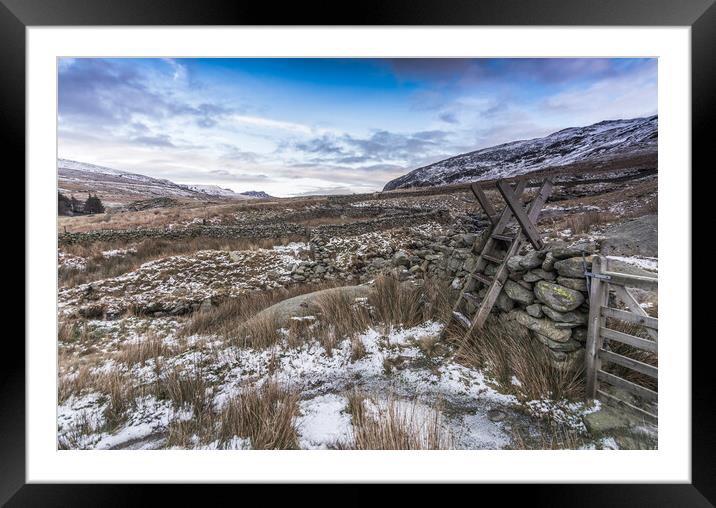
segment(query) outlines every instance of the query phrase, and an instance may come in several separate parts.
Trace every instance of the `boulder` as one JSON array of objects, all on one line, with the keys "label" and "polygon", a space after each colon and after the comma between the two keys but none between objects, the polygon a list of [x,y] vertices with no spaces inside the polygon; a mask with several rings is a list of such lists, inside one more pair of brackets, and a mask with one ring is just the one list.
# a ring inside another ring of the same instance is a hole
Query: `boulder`
[{"label": "boulder", "polygon": [[597,251],[597,244],[593,241],[586,242],[582,242],[569,246],[557,246],[551,249],[552,256],[557,260],[561,260],[573,257],[581,257],[582,253],[586,256],[593,254]]},{"label": "boulder", "polygon": [[477,240],[477,235],[472,233],[468,233],[461,236],[461,241],[464,246],[468,247],[472,247],[475,242],[476,238]]},{"label": "boulder", "polygon": [[585,260],[587,270],[591,269],[591,257],[587,257],[584,261],[581,257],[573,257],[554,262],[554,267],[560,276],[575,278],[583,278],[585,270]]},{"label": "boulder", "polygon": [[556,276],[553,272],[544,270],[542,267],[531,270],[524,274],[523,279],[528,282],[535,282],[539,280],[544,280],[553,281]]},{"label": "boulder", "polygon": [[447,266],[449,271],[454,272],[458,271],[462,268],[464,261],[458,257],[454,256],[449,259],[448,264]]},{"label": "boulder", "polygon": [[531,292],[533,291],[533,284],[524,280],[519,280],[517,281],[516,281],[519,285]]},{"label": "boulder", "polygon": [[538,300],[554,310],[561,312],[568,312],[573,310],[580,306],[586,300],[581,292],[576,291],[554,283],[544,281],[540,281],[535,284],[534,292]]},{"label": "boulder", "polygon": [[463,269],[469,272],[473,272],[475,268],[477,263],[477,257],[470,255],[465,261],[463,265]]},{"label": "boulder", "polygon": [[554,310],[548,306],[544,305],[542,310],[551,320],[563,323],[586,324],[587,322],[587,315],[583,313],[575,311],[565,312],[559,312]]},{"label": "boulder", "polygon": [[508,279],[505,283],[503,290],[506,295],[511,299],[523,305],[531,305],[534,301],[534,293],[531,291],[523,287],[518,283]]},{"label": "boulder", "polygon": [[345,286],[327,289],[301,295],[291,298],[282,301],[257,313],[253,319],[259,319],[269,316],[276,320],[278,326],[282,326],[289,322],[292,317],[311,315],[320,311],[320,309],[317,303],[327,295],[338,294],[342,294],[351,299],[361,298],[365,298],[369,296],[373,290],[371,286],[365,285],[366,286]]},{"label": "boulder", "polygon": [[507,262],[507,267],[510,272],[520,272],[524,270],[521,264],[522,256],[512,256]]},{"label": "boulder", "polygon": [[539,319],[531,316],[524,311],[520,310],[513,311],[513,316],[516,321],[534,332],[557,342],[565,342],[569,340],[571,336],[571,329],[567,328],[563,329],[557,328],[551,320],[547,319]]},{"label": "boulder", "polygon": [[623,412],[605,405],[599,410],[588,414],[582,418],[587,429],[591,434],[596,435],[607,433],[625,429],[629,427],[629,419],[623,413]]},{"label": "boulder", "polygon": [[543,344],[553,351],[566,352],[564,353],[576,351],[582,347],[581,343],[571,338],[566,341],[562,342],[558,342],[553,340],[548,337],[535,332],[535,337]]},{"label": "boulder", "polygon": [[554,264],[556,260],[550,251],[546,253],[545,258],[542,264],[542,269],[548,272],[551,272],[554,268]]},{"label": "boulder", "polygon": [[556,282],[562,286],[578,291],[587,292],[586,278],[575,278],[558,276]]},{"label": "boulder", "polygon": [[400,250],[394,254],[392,261],[394,266],[408,266],[410,263],[410,256],[406,251]]},{"label": "boulder", "polygon": [[533,273],[533,271],[527,271],[523,276],[523,280],[527,282],[535,282],[539,280],[542,280],[542,277],[538,276],[539,275]]},{"label": "boulder", "polygon": [[506,295],[504,289],[498,296],[495,304],[499,310],[504,312],[508,312],[512,310],[515,306],[515,302],[511,298]]},{"label": "boulder", "polygon": [[536,318],[540,318],[544,315],[540,304],[536,303],[534,304],[528,305],[525,310],[531,316]]},{"label": "boulder", "polygon": [[522,269],[529,270],[536,268],[541,267],[542,264],[545,257],[545,253],[540,251],[531,251],[525,255],[521,257],[519,263]]}]

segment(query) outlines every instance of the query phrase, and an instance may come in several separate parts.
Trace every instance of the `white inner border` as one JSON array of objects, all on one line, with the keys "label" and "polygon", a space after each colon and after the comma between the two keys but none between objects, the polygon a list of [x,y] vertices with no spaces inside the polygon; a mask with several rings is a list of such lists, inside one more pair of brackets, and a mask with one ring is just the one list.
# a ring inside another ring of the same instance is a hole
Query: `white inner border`
[{"label": "white inner border", "polygon": [[[690,31],[689,27],[664,28],[444,28],[303,28],[216,27],[206,28],[54,28],[31,27],[27,29],[27,267],[27,476],[27,482],[190,481],[388,481],[665,482],[691,482],[690,371],[691,342],[690,211],[691,158],[690,153]],[[434,452],[272,451],[56,451],[56,58],[60,56],[185,56],[266,57],[270,56],[543,57],[651,56],[659,58],[659,198],[664,212],[658,217],[662,238],[659,263],[662,286],[660,307],[661,351],[659,375],[660,397],[659,449],[655,451],[442,451]]]}]

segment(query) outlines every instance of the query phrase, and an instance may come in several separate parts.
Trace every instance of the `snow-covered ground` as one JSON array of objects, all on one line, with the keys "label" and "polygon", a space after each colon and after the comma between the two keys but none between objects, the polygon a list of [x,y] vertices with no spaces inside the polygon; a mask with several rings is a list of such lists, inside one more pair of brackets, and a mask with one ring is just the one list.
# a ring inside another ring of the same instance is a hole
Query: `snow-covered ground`
[{"label": "snow-covered ground", "polygon": [[[91,369],[96,376],[118,373],[131,382],[138,394],[143,387],[150,387],[176,369],[188,372],[199,367],[208,385],[213,409],[219,410],[245,387],[273,380],[284,387],[302,393],[295,425],[302,449],[321,449],[350,444],[353,430],[347,395],[351,389],[374,395],[379,404],[388,398],[402,401],[418,421],[434,414],[435,401],[441,401],[441,422],[455,448],[498,449],[511,445],[513,426],[529,426],[529,415],[548,417],[578,431],[583,430],[581,416],[594,409],[583,404],[554,401],[520,401],[515,395],[501,392],[495,382],[479,371],[454,362],[449,356],[437,360],[427,355],[419,346],[418,339],[441,332],[441,324],[429,321],[413,328],[369,329],[356,338],[364,344],[365,356],[351,360],[352,342],[346,338],[329,352],[315,340],[294,349],[282,343],[265,350],[238,348],[226,344],[216,337],[189,336],[180,348],[176,333],[180,322],[168,319],[142,320],[135,317],[109,323],[101,321],[89,322],[101,338],[94,346],[104,358]],[[192,419],[191,409],[172,407],[171,402],[143,394],[133,402],[129,418],[118,428],[107,431],[103,415],[108,403],[106,394],[91,392],[71,396],[58,406],[58,431],[61,440],[80,448],[164,448],[171,421]],[[135,343],[162,335],[165,347],[174,348],[175,354],[132,365],[121,363],[111,354],[122,344]],[[227,445],[234,448],[247,448],[249,444],[238,436]],[[487,414],[492,410],[504,412],[508,417],[493,422]],[[385,368],[386,359],[397,360],[400,367],[388,372]],[[201,442],[196,438],[194,448],[217,447],[219,443]],[[78,374],[78,369],[60,373],[70,382]]]}]

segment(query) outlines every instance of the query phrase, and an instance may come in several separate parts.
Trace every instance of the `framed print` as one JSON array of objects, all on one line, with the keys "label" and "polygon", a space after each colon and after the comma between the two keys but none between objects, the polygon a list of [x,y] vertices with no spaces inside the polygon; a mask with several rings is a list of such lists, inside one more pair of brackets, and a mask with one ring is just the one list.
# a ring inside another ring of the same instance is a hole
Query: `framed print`
[{"label": "framed print", "polygon": [[379,4],[347,20],[313,8],[260,12],[253,6],[177,2],[170,10],[154,6],[2,1],[3,105],[7,150],[26,171],[26,343],[8,356],[2,387],[2,499],[12,505],[138,501],[138,492],[112,486],[46,485],[73,483],[531,483],[533,500],[567,505],[576,494],[599,506],[639,498],[640,504],[709,506],[714,497],[707,340],[692,340],[692,318],[708,315],[692,288],[692,269],[710,266],[691,242],[697,221],[691,204],[709,201],[692,193],[692,170],[707,155],[716,8],[708,1],[671,4],[560,2],[529,3]]}]

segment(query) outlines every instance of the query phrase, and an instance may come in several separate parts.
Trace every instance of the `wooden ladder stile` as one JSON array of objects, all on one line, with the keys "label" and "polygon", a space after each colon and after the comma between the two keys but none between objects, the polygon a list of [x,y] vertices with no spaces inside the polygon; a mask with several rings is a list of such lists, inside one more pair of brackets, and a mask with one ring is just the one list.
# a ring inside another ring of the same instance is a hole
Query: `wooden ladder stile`
[{"label": "wooden ladder stile", "polygon": [[[529,240],[536,249],[542,248],[542,242],[538,235],[535,224],[541,210],[552,191],[552,182],[550,178],[544,181],[537,195],[529,205],[529,209],[525,212],[520,200],[528,181],[522,178],[512,187],[504,181],[498,181],[498,189],[507,203],[501,213],[497,213],[482,189],[476,184],[471,185],[472,192],[490,220],[487,237],[474,268],[467,278],[453,310],[453,317],[469,332],[482,327],[495,303],[508,276],[507,263],[511,256],[516,255],[524,241]],[[462,311],[462,307],[468,301],[478,309],[470,320]],[[477,283],[485,286],[486,290],[483,298],[478,301],[475,292]],[[489,262],[499,265],[492,276],[483,273]],[[507,250],[499,253],[495,252],[498,242],[507,243]],[[512,233],[507,229],[514,218],[517,223],[516,233]],[[529,234],[525,235],[524,230],[529,229]]]}]

